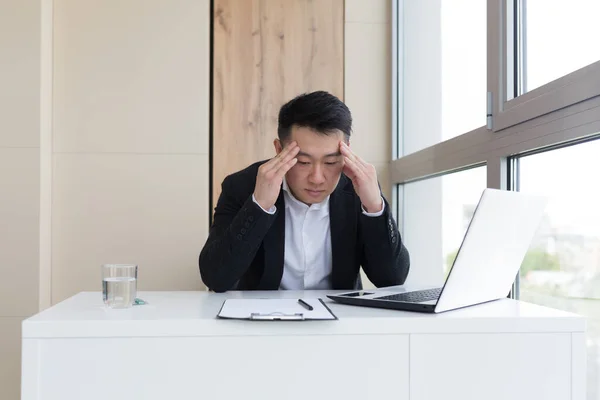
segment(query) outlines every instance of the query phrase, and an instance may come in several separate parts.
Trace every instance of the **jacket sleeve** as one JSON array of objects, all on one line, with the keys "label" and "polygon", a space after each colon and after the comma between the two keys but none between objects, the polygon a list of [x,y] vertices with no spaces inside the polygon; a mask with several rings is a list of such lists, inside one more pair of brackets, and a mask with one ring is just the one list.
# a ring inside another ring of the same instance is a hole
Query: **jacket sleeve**
[{"label": "jacket sleeve", "polygon": [[404,284],[409,272],[410,264],[409,254],[403,243],[388,203],[384,197],[385,209],[381,216],[373,217],[367,216],[361,213],[359,217],[359,233],[362,244],[361,259],[361,264],[368,278],[375,286],[380,287],[399,285]]},{"label": "jacket sleeve", "polygon": [[263,211],[258,205],[253,202],[251,194],[244,200],[236,199],[234,192],[235,184],[229,176],[223,181],[221,194],[218,200],[208,238],[199,256],[199,267],[202,280],[208,288],[217,292],[222,292],[232,289],[249,268],[265,236],[275,219],[276,214],[271,215]]}]

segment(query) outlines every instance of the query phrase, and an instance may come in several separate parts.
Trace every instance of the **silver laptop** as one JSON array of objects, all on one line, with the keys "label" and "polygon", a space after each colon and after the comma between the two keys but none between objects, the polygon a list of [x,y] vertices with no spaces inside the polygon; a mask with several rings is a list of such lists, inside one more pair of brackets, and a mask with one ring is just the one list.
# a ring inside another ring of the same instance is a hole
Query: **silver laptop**
[{"label": "silver laptop", "polygon": [[[353,305],[433,313],[438,313],[507,297],[533,237],[542,218],[547,201],[546,198],[517,192],[492,189],[486,189],[481,196],[449,274],[443,287],[421,287],[399,286],[334,294],[326,296],[337,302]],[[411,269],[420,267],[412,264]]]}]

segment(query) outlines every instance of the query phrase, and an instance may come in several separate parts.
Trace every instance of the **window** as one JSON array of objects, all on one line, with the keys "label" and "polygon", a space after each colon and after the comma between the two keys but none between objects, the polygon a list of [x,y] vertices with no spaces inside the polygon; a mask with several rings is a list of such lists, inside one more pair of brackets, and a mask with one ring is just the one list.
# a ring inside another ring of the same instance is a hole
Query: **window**
[{"label": "window", "polygon": [[600,13],[600,1],[594,0],[570,0],[566,2],[562,0],[523,0],[524,28],[523,36],[524,42],[524,66],[525,84],[523,88],[523,93],[537,88],[581,68],[600,60],[600,47],[598,43],[597,20]]},{"label": "window", "polygon": [[399,63],[403,71],[399,79],[403,88],[402,100],[399,105],[403,120],[399,122],[404,133],[401,154],[409,154],[486,124],[486,3],[481,0],[445,0],[441,1],[402,1],[402,41],[403,51],[399,56]]},{"label": "window", "polygon": [[487,0],[494,12],[488,14],[488,22],[494,46],[488,53],[488,63],[496,67],[488,68],[488,90],[492,95],[493,130],[499,131],[534,118],[568,107],[577,103],[600,95],[600,49],[596,39],[595,18],[600,10],[600,2],[593,0],[577,0],[566,2],[559,0]]},{"label": "window", "polygon": [[600,398],[598,387],[600,380],[600,207],[600,187],[596,173],[600,170],[600,140],[594,141],[516,159],[519,191],[548,196],[549,200],[544,219],[537,232],[520,270],[520,299],[547,306],[588,316],[587,346],[588,352],[588,400]]},{"label": "window", "polygon": [[507,189],[514,183],[522,191],[543,193],[552,197],[545,220],[524,262],[520,280],[521,298],[551,307],[567,309],[588,316],[588,400],[600,400],[600,241],[600,185],[595,173],[600,170],[600,141],[591,141],[600,133],[600,46],[596,43],[595,20],[600,13],[600,1],[594,0],[442,0],[423,1],[393,0],[393,77],[392,81],[394,158],[390,166],[391,181],[397,189],[396,208],[405,243],[417,268],[412,269],[408,277],[408,283],[440,284],[470,215],[469,206],[476,204],[484,187]]},{"label": "window", "polygon": [[480,197],[486,186],[486,167],[482,166],[416,182],[404,184],[401,193],[405,211],[403,218],[403,238],[406,246],[410,251],[412,265],[419,265],[418,269],[414,267],[409,275],[409,283],[441,285],[445,279],[457,252]]}]

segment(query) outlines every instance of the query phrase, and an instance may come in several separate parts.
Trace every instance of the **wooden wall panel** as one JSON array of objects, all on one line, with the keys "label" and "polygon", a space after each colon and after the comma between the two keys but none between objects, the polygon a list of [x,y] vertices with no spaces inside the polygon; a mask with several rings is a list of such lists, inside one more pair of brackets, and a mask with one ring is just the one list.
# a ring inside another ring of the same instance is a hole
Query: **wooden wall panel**
[{"label": "wooden wall panel", "polygon": [[222,180],[229,174],[241,169],[258,160],[269,158],[274,155],[273,140],[277,135],[277,116],[281,105],[298,94],[315,90],[326,90],[343,99],[344,69],[344,0],[214,0],[213,15],[214,38],[213,49],[213,208],[220,193]]}]

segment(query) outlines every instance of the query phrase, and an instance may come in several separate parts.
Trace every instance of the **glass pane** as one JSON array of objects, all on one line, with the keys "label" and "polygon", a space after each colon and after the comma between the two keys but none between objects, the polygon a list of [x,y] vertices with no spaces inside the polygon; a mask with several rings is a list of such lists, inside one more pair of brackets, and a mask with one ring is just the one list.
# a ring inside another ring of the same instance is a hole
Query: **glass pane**
[{"label": "glass pane", "polygon": [[486,0],[445,0],[441,1],[404,1],[403,18],[401,22],[403,54],[399,54],[403,75],[399,78],[402,83],[401,104],[400,138],[398,142],[402,144],[402,155],[409,154],[485,125],[487,84],[486,75],[487,56],[486,51]]},{"label": "glass pane", "polygon": [[519,167],[520,191],[545,195],[549,197],[546,214],[521,267],[520,299],[587,316],[588,386],[587,395],[589,400],[600,400],[600,206],[600,189],[597,174],[600,169],[600,140],[521,158]]},{"label": "glass pane", "polygon": [[457,252],[479,199],[486,186],[486,167],[482,166],[442,176],[403,185],[403,238],[411,257],[411,269],[407,282],[412,283],[440,285],[442,284]]},{"label": "glass pane", "polygon": [[524,4],[524,19],[525,29],[524,36],[526,41],[524,53],[525,58],[524,69],[526,74],[525,85],[525,91],[532,90],[583,67],[600,60],[600,47],[598,43],[597,20],[600,13],[600,0],[526,0]]}]

